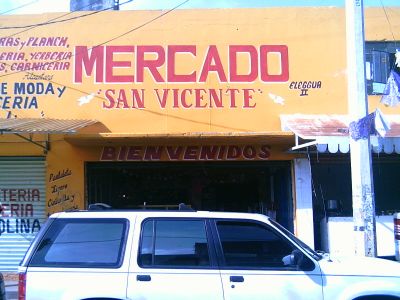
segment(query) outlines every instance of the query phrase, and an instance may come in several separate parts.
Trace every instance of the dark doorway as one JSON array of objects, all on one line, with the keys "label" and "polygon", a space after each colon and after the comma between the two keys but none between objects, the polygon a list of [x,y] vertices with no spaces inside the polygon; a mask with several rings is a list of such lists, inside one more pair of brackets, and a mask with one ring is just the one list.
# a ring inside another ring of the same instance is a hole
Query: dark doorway
[{"label": "dark doorway", "polygon": [[[318,156],[314,156],[311,160],[313,187],[313,197],[314,229],[315,243],[316,249],[322,249],[322,241],[321,224],[326,223],[326,218],[333,217],[353,217],[353,205],[351,180],[351,166],[350,157],[346,154],[340,154],[336,155],[330,154],[319,154]],[[400,160],[397,154],[385,155],[387,154],[373,154],[373,181],[376,216],[393,216],[393,214],[400,210],[400,186],[397,182],[399,177],[400,167]]]},{"label": "dark doorway", "polygon": [[236,162],[232,163],[220,162],[205,163],[201,162],[195,163],[128,163],[124,162],[110,163],[95,163],[87,162],[86,167],[86,187],[88,204],[99,202],[110,204],[113,208],[124,209],[152,208],[157,209],[176,209],[179,203],[184,203],[197,210],[231,211],[242,212],[254,212],[266,214],[271,216],[290,230],[293,230],[293,210],[291,190],[290,162]]}]

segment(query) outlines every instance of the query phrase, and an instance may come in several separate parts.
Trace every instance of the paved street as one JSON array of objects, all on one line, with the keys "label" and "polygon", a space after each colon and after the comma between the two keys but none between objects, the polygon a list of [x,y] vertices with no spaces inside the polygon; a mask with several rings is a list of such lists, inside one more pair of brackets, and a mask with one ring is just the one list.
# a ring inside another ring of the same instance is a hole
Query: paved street
[{"label": "paved street", "polygon": [[5,283],[6,292],[7,300],[17,300],[18,298],[18,282],[13,280],[6,280]]}]

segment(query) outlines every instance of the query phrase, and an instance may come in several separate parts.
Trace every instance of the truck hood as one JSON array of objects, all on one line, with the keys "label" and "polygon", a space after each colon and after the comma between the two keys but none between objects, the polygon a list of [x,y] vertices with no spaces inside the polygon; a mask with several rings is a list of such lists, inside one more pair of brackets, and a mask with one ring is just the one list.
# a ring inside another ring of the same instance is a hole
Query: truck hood
[{"label": "truck hood", "polygon": [[361,276],[379,276],[400,277],[400,263],[398,262],[383,259],[367,257],[354,256],[342,257],[329,257],[329,255],[325,255],[325,257],[321,260],[319,262],[321,270],[324,275],[345,275],[352,276],[356,275]]}]

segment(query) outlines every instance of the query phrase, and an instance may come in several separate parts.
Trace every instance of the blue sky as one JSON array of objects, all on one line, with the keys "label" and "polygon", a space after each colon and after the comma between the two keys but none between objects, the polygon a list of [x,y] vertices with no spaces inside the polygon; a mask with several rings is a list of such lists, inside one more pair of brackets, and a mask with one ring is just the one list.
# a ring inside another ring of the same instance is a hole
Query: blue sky
[{"label": "blue sky", "polygon": [[[265,7],[288,6],[344,6],[345,0],[259,0],[190,0],[179,8],[213,8],[236,7]],[[68,12],[70,0],[0,0],[0,14],[27,14],[34,13],[57,12]],[[185,1],[183,0],[134,0],[130,2],[127,0],[120,0],[120,3],[129,2],[122,5],[120,10],[151,9],[170,9]],[[364,6],[400,6],[400,0],[364,0]]]}]

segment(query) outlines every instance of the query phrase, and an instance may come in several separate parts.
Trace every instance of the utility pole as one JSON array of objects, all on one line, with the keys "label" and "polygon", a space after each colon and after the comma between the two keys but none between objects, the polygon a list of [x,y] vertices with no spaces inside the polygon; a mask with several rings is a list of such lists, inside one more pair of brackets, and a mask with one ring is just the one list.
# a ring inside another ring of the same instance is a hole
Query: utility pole
[{"label": "utility pole", "polygon": [[[369,137],[356,140],[349,136],[350,144],[353,216],[355,245],[355,255],[376,257],[376,236],[375,205],[372,168],[372,159],[370,143]],[[365,77],[364,20],[364,15],[363,0],[346,0],[346,27],[347,61],[348,91],[348,108],[351,121],[356,121],[368,115],[368,100],[366,90]]]}]

